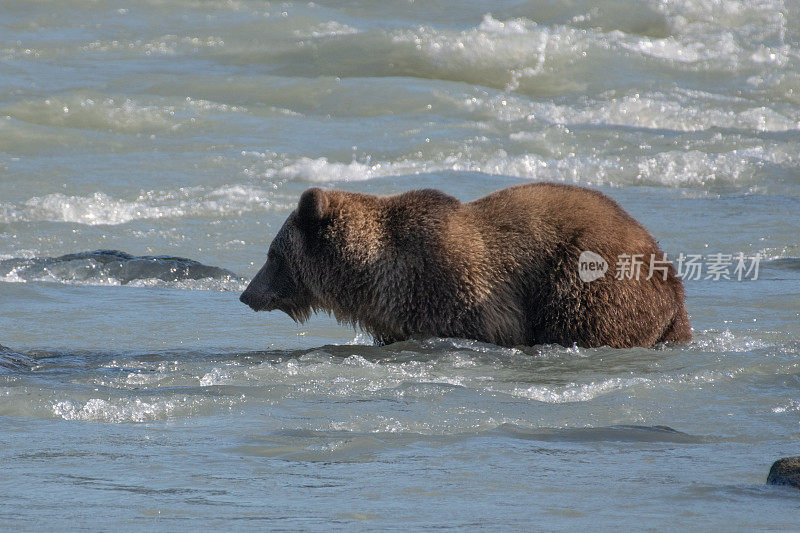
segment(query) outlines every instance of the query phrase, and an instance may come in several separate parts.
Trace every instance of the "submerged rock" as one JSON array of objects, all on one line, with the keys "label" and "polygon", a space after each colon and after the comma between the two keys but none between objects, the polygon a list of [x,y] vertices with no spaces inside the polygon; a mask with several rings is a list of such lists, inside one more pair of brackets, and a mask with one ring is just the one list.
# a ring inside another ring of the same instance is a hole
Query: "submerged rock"
[{"label": "submerged rock", "polygon": [[780,459],[773,464],[767,478],[767,484],[776,485],[789,485],[800,488],[800,456],[794,456]]},{"label": "submerged rock", "polygon": [[98,250],[53,257],[15,258],[0,260],[0,280],[11,281],[46,281],[67,283],[72,282],[106,285],[124,285],[134,282],[158,281],[169,282],[209,279],[224,281],[239,282],[244,281],[228,269],[203,264],[191,259],[164,255],[154,256],[135,256],[119,250]]}]

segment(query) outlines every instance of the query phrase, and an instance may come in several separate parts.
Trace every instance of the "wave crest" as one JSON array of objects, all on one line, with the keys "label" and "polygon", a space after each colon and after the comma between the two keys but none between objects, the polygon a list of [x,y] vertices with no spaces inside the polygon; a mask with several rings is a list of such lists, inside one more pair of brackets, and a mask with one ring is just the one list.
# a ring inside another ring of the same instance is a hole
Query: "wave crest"
[{"label": "wave crest", "polygon": [[268,209],[276,206],[272,198],[273,194],[267,190],[247,185],[227,185],[210,190],[200,187],[185,187],[172,191],[143,191],[133,200],[114,198],[102,192],[96,192],[87,196],[68,196],[62,193],[55,193],[29,199],[22,204],[0,203],[0,222],[38,221],[64,222],[91,225],[120,225],[134,220],[147,219],[174,218],[189,216],[234,215],[259,209]]},{"label": "wave crest", "polygon": [[98,250],[54,257],[34,258],[27,259],[19,258],[0,260],[0,281],[15,282],[41,281],[95,285],[163,286],[172,288],[239,291],[244,288],[246,280],[223,268],[208,265],[186,258],[166,256],[135,256],[118,250]]}]

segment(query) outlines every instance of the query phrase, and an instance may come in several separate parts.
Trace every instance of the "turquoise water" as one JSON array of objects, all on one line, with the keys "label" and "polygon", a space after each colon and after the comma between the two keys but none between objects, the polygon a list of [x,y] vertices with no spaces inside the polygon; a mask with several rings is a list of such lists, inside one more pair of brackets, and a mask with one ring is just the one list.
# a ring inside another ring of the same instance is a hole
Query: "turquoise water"
[{"label": "turquoise water", "polygon": [[[34,530],[71,528],[340,529],[460,528],[797,529],[796,491],[763,485],[771,461],[800,451],[800,13],[794,2],[769,0],[451,2],[257,2],[253,1],[35,2],[8,0],[0,8],[0,346],[0,516],[8,529]],[[266,258],[266,248],[304,189],[312,185],[381,194],[433,186],[467,201],[512,184],[547,179],[595,187],[614,198],[649,229],[669,254],[761,254],[758,280],[686,280],[687,304],[696,339],[686,346],[622,350],[546,346],[506,349],[462,339],[432,339],[375,347],[366,336],[321,315],[300,326],[281,313],[252,313],[237,297]]]}]

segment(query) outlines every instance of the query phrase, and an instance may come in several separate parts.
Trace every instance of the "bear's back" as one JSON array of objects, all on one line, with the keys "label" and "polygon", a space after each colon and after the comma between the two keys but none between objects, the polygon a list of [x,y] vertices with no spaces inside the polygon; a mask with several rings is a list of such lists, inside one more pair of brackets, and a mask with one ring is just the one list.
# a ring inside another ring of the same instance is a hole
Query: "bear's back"
[{"label": "bear's back", "polygon": [[500,190],[467,204],[478,213],[483,223],[490,226],[508,228],[532,228],[537,231],[557,231],[559,239],[587,232],[594,233],[629,231],[641,236],[648,236],[646,230],[614,201],[599,191],[571,185],[552,183],[530,183]]},{"label": "bear's back", "polygon": [[[520,298],[518,305],[524,309],[527,325],[524,344],[553,343],[593,346],[606,344],[612,346],[651,345],[660,340],[683,340],[691,337],[685,313],[682,284],[670,265],[666,280],[659,275],[649,277],[651,260],[661,260],[663,255],[657,243],[645,228],[623,210],[617,203],[600,192],[576,186],[552,183],[532,183],[500,190],[466,205],[485,246],[493,268]],[[579,258],[583,252],[592,252],[606,259],[609,270],[602,279],[587,283],[579,278]],[[643,262],[639,279],[615,279],[615,268],[620,257],[639,256]],[[680,333],[674,337],[667,335],[676,311],[682,321]]]}]

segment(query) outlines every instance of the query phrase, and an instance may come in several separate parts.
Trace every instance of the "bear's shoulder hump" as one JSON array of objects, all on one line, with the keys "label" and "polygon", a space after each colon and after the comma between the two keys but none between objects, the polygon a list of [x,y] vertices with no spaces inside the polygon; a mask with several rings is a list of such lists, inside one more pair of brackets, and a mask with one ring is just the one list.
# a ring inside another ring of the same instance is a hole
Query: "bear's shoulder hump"
[{"label": "bear's shoulder hump", "polygon": [[409,191],[399,196],[404,202],[420,204],[424,204],[428,206],[453,207],[459,206],[462,203],[456,198],[437,189],[427,188]]}]

